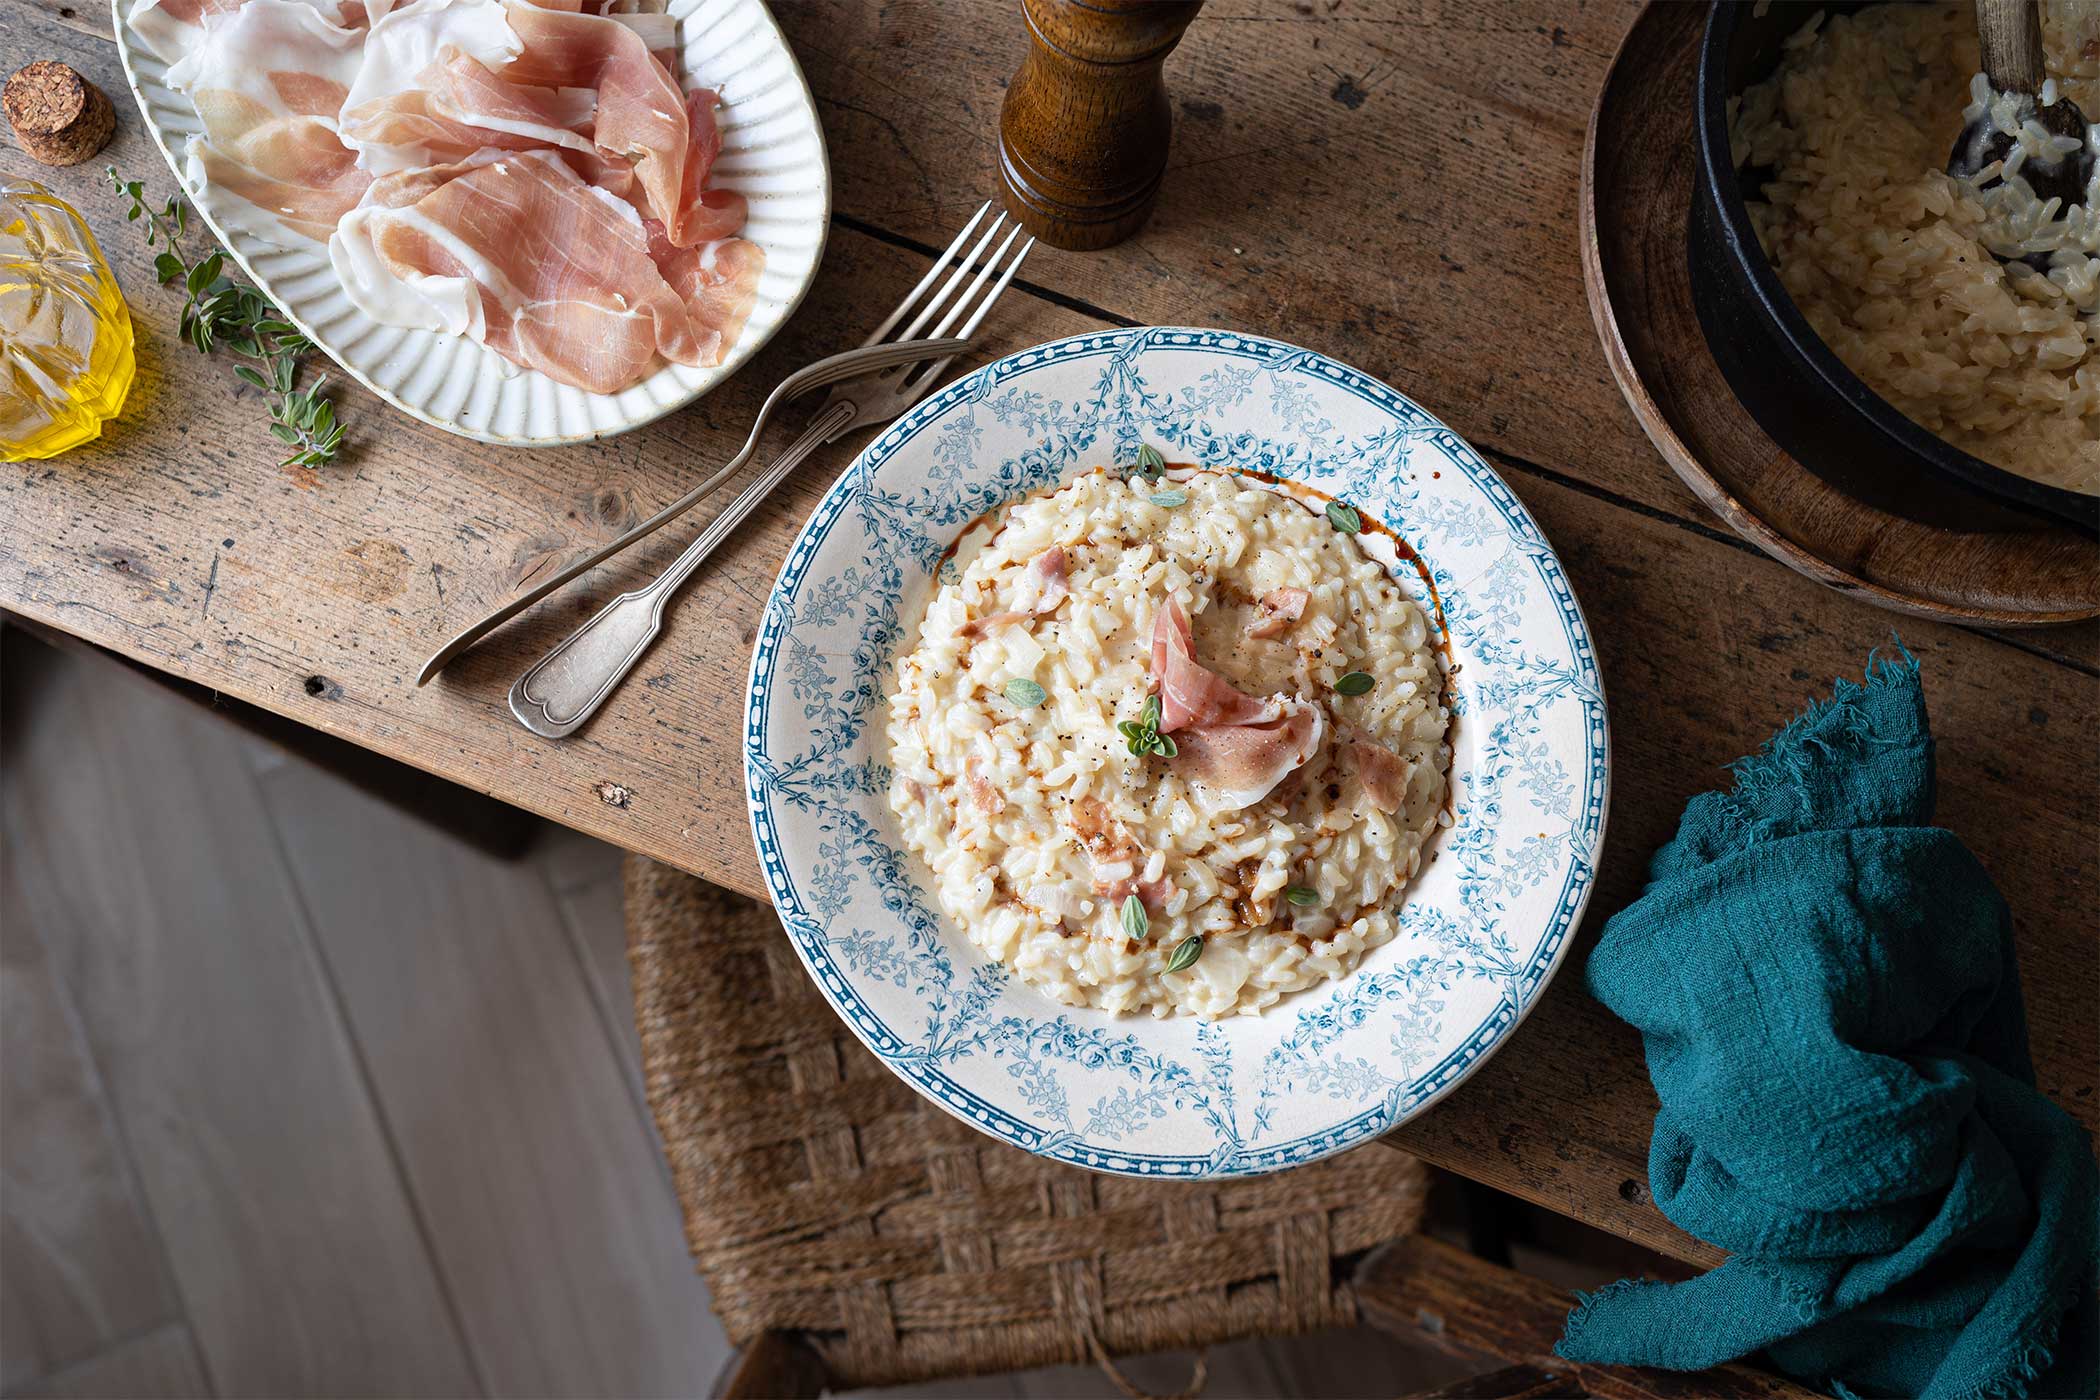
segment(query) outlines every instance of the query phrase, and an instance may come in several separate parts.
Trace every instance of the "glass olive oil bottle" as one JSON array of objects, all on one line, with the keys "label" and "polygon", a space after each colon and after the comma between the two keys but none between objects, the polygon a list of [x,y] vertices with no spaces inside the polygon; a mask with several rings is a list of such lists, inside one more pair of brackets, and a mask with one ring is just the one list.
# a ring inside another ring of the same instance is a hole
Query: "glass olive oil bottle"
[{"label": "glass olive oil bottle", "polygon": [[0,461],[46,458],[98,437],[126,400],[135,372],[133,327],[124,298],[86,223],[73,208],[33,180],[0,182]]}]

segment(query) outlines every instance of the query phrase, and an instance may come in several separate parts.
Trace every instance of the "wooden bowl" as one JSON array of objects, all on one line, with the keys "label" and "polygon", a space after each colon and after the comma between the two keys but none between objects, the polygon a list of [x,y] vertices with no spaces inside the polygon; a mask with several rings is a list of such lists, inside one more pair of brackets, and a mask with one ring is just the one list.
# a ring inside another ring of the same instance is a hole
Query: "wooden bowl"
[{"label": "wooden bowl", "polygon": [[2100,536],[2047,515],[2006,505],[1934,470],[1846,472],[1847,463],[1798,460],[1741,404],[1701,328],[1689,264],[1689,221],[1699,183],[1693,113],[1698,51],[1707,12],[1693,5],[1655,0],[1628,30],[1592,113],[1583,159],[1580,255],[1597,330],[1615,379],[1640,424],[1674,473],[1741,538],[1802,574],[1860,600],[1905,613],[1969,625],[2040,626],[2100,617]]},{"label": "wooden bowl", "polygon": [[[1800,7],[1715,3],[1709,11],[1699,49],[1694,118],[1699,176],[1690,223],[1690,256],[1696,306],[1706,339],[1736,395],[1771,436],[1812,470],[1837,474],[1850,492],[1871,496],[1923,520],[1957,520],[1975,505],[1968,492],[1922,489],[1919,482],[1954,482],[2019,508],[2044,513],[2090,531],[2100,526],[2100,499],[2008,472],[1952,445],[1903,414],[1862,382],[1821,339],[1785,289],[1756,237],[1730,148],[1728,101],[1773,72],[1786,39],[1806,18]],[[1840,14],[1864,7],[1856,2],[1829,6]]]}]

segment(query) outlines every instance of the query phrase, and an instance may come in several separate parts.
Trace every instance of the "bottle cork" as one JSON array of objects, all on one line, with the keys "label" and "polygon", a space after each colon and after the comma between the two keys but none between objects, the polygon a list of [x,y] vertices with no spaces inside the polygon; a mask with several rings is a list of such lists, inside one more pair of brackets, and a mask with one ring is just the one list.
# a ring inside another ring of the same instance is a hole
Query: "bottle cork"
[{"label": "bottle cork", "polygon": [[115,127],[114,108],[106,95],[66,63],[46,60],[33,62],[11,75],[0,93],[0,105],[24,151],[45,165],[59,166],[75,164],[89,159],[107,143]]}]

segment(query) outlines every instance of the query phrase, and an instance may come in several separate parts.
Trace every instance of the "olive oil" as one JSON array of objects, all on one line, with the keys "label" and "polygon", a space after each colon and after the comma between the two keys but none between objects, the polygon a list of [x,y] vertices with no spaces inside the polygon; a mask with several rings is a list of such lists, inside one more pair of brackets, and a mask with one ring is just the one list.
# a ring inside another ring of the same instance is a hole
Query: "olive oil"
[{"label": "olive oil", "polygon": [[96,438],[124,404],[135,374],[133,327],[124,298],[89,228],[74,209],[35,181],[15,180],[0,184],[0,460],[44,459]]}]

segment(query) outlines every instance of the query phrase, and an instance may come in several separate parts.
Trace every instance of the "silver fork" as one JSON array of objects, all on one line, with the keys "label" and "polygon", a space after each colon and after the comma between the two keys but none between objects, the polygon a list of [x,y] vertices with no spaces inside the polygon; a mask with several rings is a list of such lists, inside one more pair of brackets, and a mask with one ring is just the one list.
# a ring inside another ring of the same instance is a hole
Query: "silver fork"
[{"label": "silver fork", "polygon": [[417,679],[418,687],[427,683],[450,662],[498,626],[552,592],[680,516],[727,481],[754,453],[760,436],[774,410],[783,403],[813,389],[860,376],[874,369],[913,363],[967,349],[967,339],[930,339],[877,346],[870,344],[814,362],[782,380],[762,403],[742,448],[716,472],[646,520],[460,631],[428,659]]},{"label": "silver fork", "polygon": [[[564,738],[582,725],[614,690],[661,631],[664,608],[670,597],[778,484],[812,452],[859,427],[891,421],[930,391],[955,357],[951,354],[922,367],[899,365],[838,382],[808,428],[708,524],[698,538],[651,584],[618,596],[519,677],[509,693],[511,711],[529,730],[550,738]],[[988,202],[978,210],[922,279],[863,345],[868,348],[884,342],[908,314],[914,317],[896,336],[906,342],[919,336],[933,316],[947,309],[927,338],[970,337],[1005,290],[1036,240],[1031,238],[1013,251],[1022,230],[1015,224],[988,258],[986,251],[1008,222],[1001,212],[958,263],[956,257],[991,207]],[[955,268],[922,307],[919,303],[953,263]]]}]

